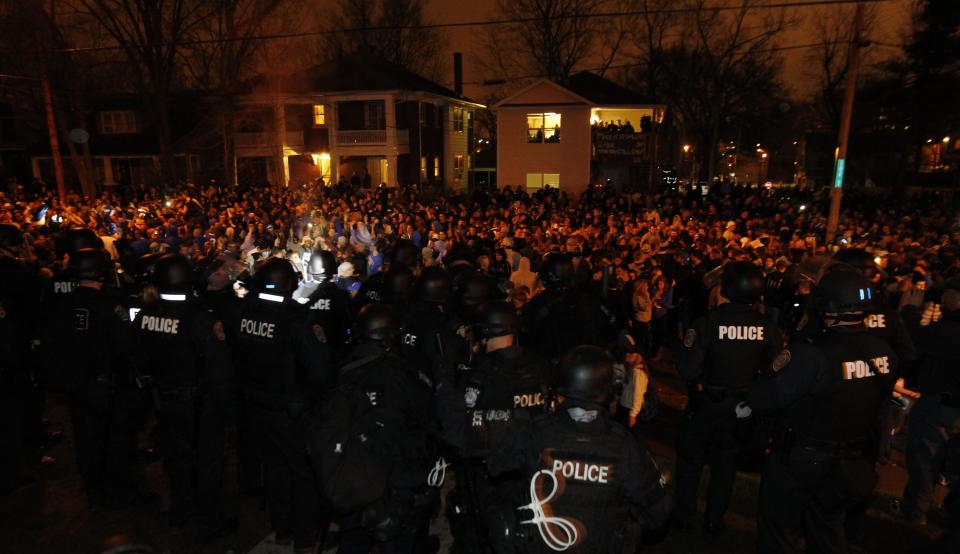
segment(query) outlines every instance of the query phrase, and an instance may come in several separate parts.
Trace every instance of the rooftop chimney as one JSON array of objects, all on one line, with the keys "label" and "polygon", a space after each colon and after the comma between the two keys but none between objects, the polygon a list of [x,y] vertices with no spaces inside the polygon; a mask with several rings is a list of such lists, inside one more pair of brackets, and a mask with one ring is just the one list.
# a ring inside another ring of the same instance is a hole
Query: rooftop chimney
[{"label": "rooftop chimney", "polygon": [[454,90],[458,96],[462,96],[463,92],[462,60],[462,53],[456,52],[454,55]]}]

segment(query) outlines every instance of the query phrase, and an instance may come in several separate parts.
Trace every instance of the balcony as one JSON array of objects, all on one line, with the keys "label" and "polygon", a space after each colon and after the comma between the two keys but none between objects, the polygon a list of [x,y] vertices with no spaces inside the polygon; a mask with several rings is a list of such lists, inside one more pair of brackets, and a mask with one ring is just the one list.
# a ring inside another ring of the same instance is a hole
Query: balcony
[{"label": "balcony", "polygon": [[[271,147],[275,145],[275,133],[271,132],[240,132],[236,134],[235,143],[238,148],[246,148]],[[300,130],[294,131],[286,131],[285,136],[286,143],[285,146],[295,148],[304,146],[304,133]]]},{"label": "balcony", "polygon": [[338,146],[365,145],[386,145],[387,134],[386,130],[337,130],[335,133],[335,141]]}]

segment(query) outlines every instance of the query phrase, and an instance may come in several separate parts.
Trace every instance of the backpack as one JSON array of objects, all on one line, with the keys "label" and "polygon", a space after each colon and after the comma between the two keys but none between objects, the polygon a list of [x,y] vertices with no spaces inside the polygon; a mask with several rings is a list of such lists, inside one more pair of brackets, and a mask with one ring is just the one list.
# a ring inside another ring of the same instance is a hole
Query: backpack
[{"label": "backpack", "polygon": [[354,513],[385,497],[396,456],[397,438],[402,435],[405,424],[403,414],[377,406],[375,394],[371,397],[359,384],[348,383],[337,387],[327,394],[311,418],[308,449],[311,455],[311,462],[320,488],[331,508],[341,513]]}]

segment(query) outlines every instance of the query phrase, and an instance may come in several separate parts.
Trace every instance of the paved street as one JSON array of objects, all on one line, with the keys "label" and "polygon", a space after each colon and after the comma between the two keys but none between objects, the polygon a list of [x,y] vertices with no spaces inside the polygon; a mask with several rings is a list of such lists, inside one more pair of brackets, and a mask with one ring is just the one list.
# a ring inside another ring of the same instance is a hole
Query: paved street
[{"label": "paved street", "polygon": [[[269,526],[260,499],[238,496],[234,468],[228,468],[227,500],[241,520],[238,534],[200,549],[193,544],[194,529],[188,528],[181,534],[170,533],[162,512],[164,499],[127,511],[91,510],[87,508],[74,462],[66,411],[62,398],[48,397],[47,413],[52,427],[65,430],[65,441],[47,452],[55,461],[30,467],[38,478],[37,482],[0,501],[0,552],[20,554],[96,553],[129,541],[152,546],[159,553],[231,553],[278,554],[291,551],[272,544]],[[760,478],[754,473],[743,472],[739,476],[728,521],[730,529],[719,537],[705,538],[697,532],[673,534],[661,544],[645,551],[659,553],[752,552],[755,547],[756,496]],[[902,488],[906,474],[900,466],[882,466],[878,496],[864,524],[863,532],[853,546],[853,552],[904,553],[939,532],[936,518],[928,528],[918,529],[905,526],[886,515],[886,507]],[[667,472],[672,469],[674,454],[671,438],[675,436],[681,406],[685,401],[678,378],[671,371],[655,370],[654,381],[664,405],[658,420],[644,425],[639,432]],[[162,470],[160,462],[154,461],[145,466],[150,489],[163,491]],[[448,550],[450,539],[444,520],[440,517],[435,523],[435,533],[441,537],[442,549]],[[897,451],[897,463],[902,463],[902,452]]]}]

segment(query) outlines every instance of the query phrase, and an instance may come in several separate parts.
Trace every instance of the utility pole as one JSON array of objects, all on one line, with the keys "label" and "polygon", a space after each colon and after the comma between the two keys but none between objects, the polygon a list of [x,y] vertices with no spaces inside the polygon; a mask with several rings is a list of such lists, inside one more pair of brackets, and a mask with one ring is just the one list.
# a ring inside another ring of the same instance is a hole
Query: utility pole
[{"label": "utility pole", "polygon": [[857,3],[856,8],[852,33],[849,48],[844,101],[842,110],[835,164],[833,186],[831,192],[831,202],[827,225],[827,232],[826,239],[829,244],[835,237],[838,225],[842,195],[842,189],[848,145],[859,62],[860,37],[863,15],[863,3]]},{"label": "utility pole", "polygon": [[66,202],[66,194],[62,160],[60,151],[58,135],[48,75],[46,70],[44,70],[42,80],[42,89],[46,114],[49,139],[53,160],[59,200],[62,205]]}]

